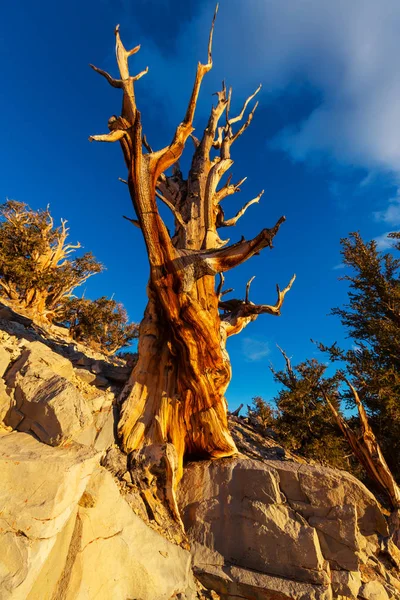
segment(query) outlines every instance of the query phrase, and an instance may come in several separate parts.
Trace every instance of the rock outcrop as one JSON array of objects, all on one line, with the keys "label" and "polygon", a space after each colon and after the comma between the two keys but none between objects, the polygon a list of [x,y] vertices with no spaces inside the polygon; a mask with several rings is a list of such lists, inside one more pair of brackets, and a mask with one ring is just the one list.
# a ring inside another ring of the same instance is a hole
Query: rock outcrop
[{"label": "rock outcrop", "polygon": [[241,454],[233,458],[187,464],[178,497],[186,534],[180,528],[159,492],[163,469],[149,469],[145,461],[121,453],[115,434],[120,399],[131,367],[119,359],[113,361],[73,343],[58,330],[46,331],[27,318],[0,306],[0,600],[237,600],[243,598],[250,600],[400,600],[400,552],[388,537],[386,517],[372,494],[350,474],[309,463],[289,454],[273,440],[262,436],[242,418],[231,419],[232,434]]},{"label": "rock outcrop", "polygon": [[180,594],[189,599],[196,597],[196,587],[191,571],[190,553],[171,543],[148,527],[132,510],[122,497],[112,475],[99,465],[99,453],[92,449],[73,443],[65,447],[54,448],[39,442],[29,435],[15,432],[0,436],[0,471],[3,477],[0,492],[1,515],[0,520],[0,577],[1,581],[0,596],[2,600],[59,600],[92,599],[101,600],[134,598],[146,600],[168,600]]},{"label": "rock outcrop", "polygon": [[326,600],[333,598],[362,598],[369,589],[383,589],[381,598],[400,598],[400,585],[390,570],[386,571],[380,561],[382,542],[388,535],[387,523],[373,495],[357,480],[346,472],[279,459],[254,460],[242,456],[236,458],[192,463],[187,466],[179,493],[179,501],[186,530],[191,542],[195,571],[202,584],[219,592],[223,599],[241,597],[262,600],[303,600],[307,599]]}]

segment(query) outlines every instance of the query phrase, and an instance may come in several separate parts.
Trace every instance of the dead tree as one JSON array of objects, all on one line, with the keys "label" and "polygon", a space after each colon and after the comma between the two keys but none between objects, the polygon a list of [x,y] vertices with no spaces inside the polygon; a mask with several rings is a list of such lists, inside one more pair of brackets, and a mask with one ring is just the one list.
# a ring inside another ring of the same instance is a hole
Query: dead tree
[{"label": "dead tree", "polygon": [[355,456],[363,467],[368,475],[378,488],[387,496],[392,508],[392,512],[390,520],[390,528],[392,537],[395,544],[400,548],[400,489],[391,472],[387,464],[375,435],[370,425],[367,414],[357,391],[347,379],[346,382],[352,392],[358,411],[360,422],[360,433],[357,435],[349,426],[333,405],[328,396],[323,391],[325,399],[331,410],[341,430],[348,442]]},{"label": "dead tree", "polygon": [[[184,454],[205,457],[226,457],[238,452],[228,428],[225,393],[231,378],[231,367],[226,348],[226,338],[239,332],[260,314],[279,315],[285,295],[289,291],[294,279],[281,291],[278,286],[278,298],[274,305],[256,305],[249,301],[249,282],[245,299],[224,301],[224,273],[243,263],[265,248],[272,248],[272,242],[285,218],[281,217],[273,227],[263,229],[255,238],[230,245],[219,237],[219,228],[234,226],[250,206],[260,200],[262,194],[246,203],[236,216],[226,220],[220,202],[239,191],[243,180],[233,185],[230,177],[222,184],[222,179],[232,165],[231,148],[250,125],[258,103],[246,114],[249,105],[258,93],[261,86],[246,100],[240,114],[231,116],[231,92],[223,85],[204,131],[199,138],[192,135],[194,114],[203,77],[212,69],[212,41],[215,15],[209,37],[207,63],[198,64],[193,88],[186,113],[168,146],[156,151],[152,149],[142,131],[141,114],[137,108],[134,85],[148,70],[130,76],[128,59],[139,51],[139,46],[127,51],[122,42],[118,25],[115,31],[119,79],[91,65],[112,86],[123,91],[122,115],[109,118],[109,133],[90,137],[91,142],[120,142],[128,173],[126,179],[136,216],[132,221],[141,231],[145,241],[150,267],[147,304],[139,335],[139,358],[130,380],[130,391],[122,407],[119,431],[123,449],[128,453],[155,446],[164,447],[172,493],[182,475]],[[180,170],[178,161],[190,136],[194,145],[192,162],[186,180]],[[160,215],[157,201],[164,202],[175,218],[175,231],[171,236]],[[215,276],[220,278],[216,287]]]}]

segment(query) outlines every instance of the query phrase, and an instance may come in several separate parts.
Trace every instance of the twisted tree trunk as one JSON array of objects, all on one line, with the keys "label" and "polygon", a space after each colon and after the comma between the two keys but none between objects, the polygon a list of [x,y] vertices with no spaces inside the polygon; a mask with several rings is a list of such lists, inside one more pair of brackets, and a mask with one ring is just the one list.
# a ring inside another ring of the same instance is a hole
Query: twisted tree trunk
[{"label": "twisted tree trunk", "polygon": [[[211,48],[215,14],[209,40],[207,64],[198,64],[193,90],[185,117],[177,129],[170,145],[159,151],[153,151],[142,132],[140,112],[136,108],[134,84],[147,70],[134,77],[129,74],[128,57],[136,53],[139,47],[127,52],[121,41],[118,26],[116,30],[116,55],[121,79],[114,79],[107,73],[93,66],[112,86],[123,90],[122,116],[109,119],[110,134],[91,136],[90,140],[106,142],[120,141],[128,171],[127,183],[137,218],[129,220],[141,229],[146,245],[150,265],[149,300],[139,333],[139,359],[130,379],[129,392],[123,405],[119,429],[123,449],[128,453],[147,450],[154,446],[163,447],[166,460],[168,498],[173,509],[175,487],[182,475],[183,457],[187,455],[214,457],[230,456],[238,451],[228,429],[225,393],[231,377],[231,367],[226,348],[226,337],[238,333],[261,313],[279,315],[284,298],[295,278],[282,292],[279,288],[276,305],[255,305],[249,301],[249,281],[245,299],[223,301],[224,273],[245,261],[264,248],[272,246],[272,241],[284,219],[280,218],[274,227],[264,230],[253,239],[228,246],[219,237],[218,228],[234,226],[251,204],[258,202],[262,194],[247,203],[235,217],[226,221],[220,203],[225,198],[239,191],[242,181],[234,185],[229,177],[225,185],[220,186],[221,179],[233,163],[230,154],[231,146],[251,123],[257,103],[245,120],[246,108],[260,88],[246,100],[240,115],[230,117],[231,91],[224,86],[212,111],[206,128],[200,140],[192,136],[194,112],[203,76],[212,68]],[[193,139],[194,153],[188,177],[184,179],[177,162],[190,135]],[[158,211],[157,200],[164,202],[175,216],[175,233],[170,235]],[[234,134],[233,125],[237,123],[241,124]],[[172,176],[164,174],[172,166]],[[220,279],[216,287],[215,278],[218,274]]]}]

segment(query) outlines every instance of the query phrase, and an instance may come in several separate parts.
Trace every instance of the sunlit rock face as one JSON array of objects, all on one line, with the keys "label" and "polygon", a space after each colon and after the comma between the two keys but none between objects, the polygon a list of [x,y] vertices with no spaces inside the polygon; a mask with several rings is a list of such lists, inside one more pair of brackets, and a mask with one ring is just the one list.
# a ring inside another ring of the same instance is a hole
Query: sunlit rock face
[{"label": "sunlit rock face", "polygon": [[179,490],[179,504],[186,535],[160,495],[159,481],[162,465],[150,471],[145,463],[121,453],[115,433],[120,401],[131,367],[80,347],[62,336],[62,330],[44,331],[28,319],[0,306],[0,600],[235,600],[239,598],[251,600],[395,600],[400,598],[400,550],[390,548],[386,520],[372,494],[349,473],[312,464],[293,456],[272,439],[258,433],[248,420],[232,416],[230,423],[231,433],[241,454],[228,459],[188,463]]},{"label": "sunlit rock face", "polygon": [[257,460],[239,456],[231,459],[192,463],[187,466],[179,494],[179,501],[186,530],[191,541],[195,573],[203,584],[219,592],[223,598],[241,597],[262,600],[289,599],[293,600],[341,598],[357,598],[368,580],[372,576],[390,598],[400,598],[400,585],[388,572],[382,577],[378,559],[382,541],[388,533],[386,521],[374,497],[360,482],[347,473],[329,468],[304,464],[282,458]]}]

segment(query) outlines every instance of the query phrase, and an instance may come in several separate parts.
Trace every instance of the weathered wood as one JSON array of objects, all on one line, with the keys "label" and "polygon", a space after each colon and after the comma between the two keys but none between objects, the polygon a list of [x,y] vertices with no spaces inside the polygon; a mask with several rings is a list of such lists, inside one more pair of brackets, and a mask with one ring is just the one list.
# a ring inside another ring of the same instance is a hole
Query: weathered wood
[{"label": "weathered wood", "polygon": [[[170,145],[158,151],[152,149],[142,132],[140,113],[137,109],[134,86],[136,79],[129,76],[128,57],[138,51],[126,52],[116,28],[116,50],[120,79],[116,80],[106,73],[94,67],[111,85],[123,89],[122,116],[109,119],[109,134],[90,136],[91,141],[120,142],[128,172],[127,182],[137,219],[132,219],[135,225],[139,225],[145,241],[150,265],[149,300],[139,332],[139,358],[131,376],[122,407],[119,432],[123,449],[129,454],[151,446],[175,449],[174,461],[170,450],[165,456],[168,496],[172,513],[176,514],[175,489],[183,471],[184,455],[215,458],[233,455],[237,450],[228,428],[225,393],[231,377],[231,367],[225,344],[231,319],[241,319],[241,328],[260,313],[279,314],[283,299],[293,282],[280,294],[276,305],[260,308],[246,301],[246,314],[221,306],[222,288],[216,291],[215,276],[240,264],[264,248],[270,247],[285,217],[280,218],[274,227],[264,230],[253,239],[222,248],[225,243],[218,236],[217,227],[235,225],[248,207],[260,199],[261,195],[246,204],[233,219],[224,222],[219,204],[223,198],[237,192],[244,179],[233,187],[229,182],[218,189],[224,175],[233,164],[230,154],[232,145],[251,122],[256,105],[235,134],[231,126],[243,121],[248,106],[260,88],[246,100],[240,114],[233,119],[229,118],[231,92],[224,87],[217,95],[217,104],[213,108],[206,128],[199,139],[192,136],[194,114],[203,77],[212,67],[212,41],[216,12],[209,37],[207,62],[198,64],[193,88],[184,119],[177,129]],[[188,176],[184,179],[178,163],[186,142],[191,135],[194,143],[194,153]],[[157,198],[168,206],[175,218],[175,232],[170,235],[159,213]],[[225,125],[218,124],[225,113]],[[171,176],[165,173],[172,166]]]},{"label": "weathered wood", "polygon": [[387,496],[393,508],[397,513],[400,509],[400,489],[395,480],[387,464],[375,435],[372,430],[365,410],[357,391],[351,383],[346,380],[355,400],[360,420],[361,430],[361,435],[356,435],[338,412],[330,401],[326,394],[324,394],[325,399],[334,415],[337,422],[352,449],[354,454],[365,469],[369,476],[375,483]]}]

